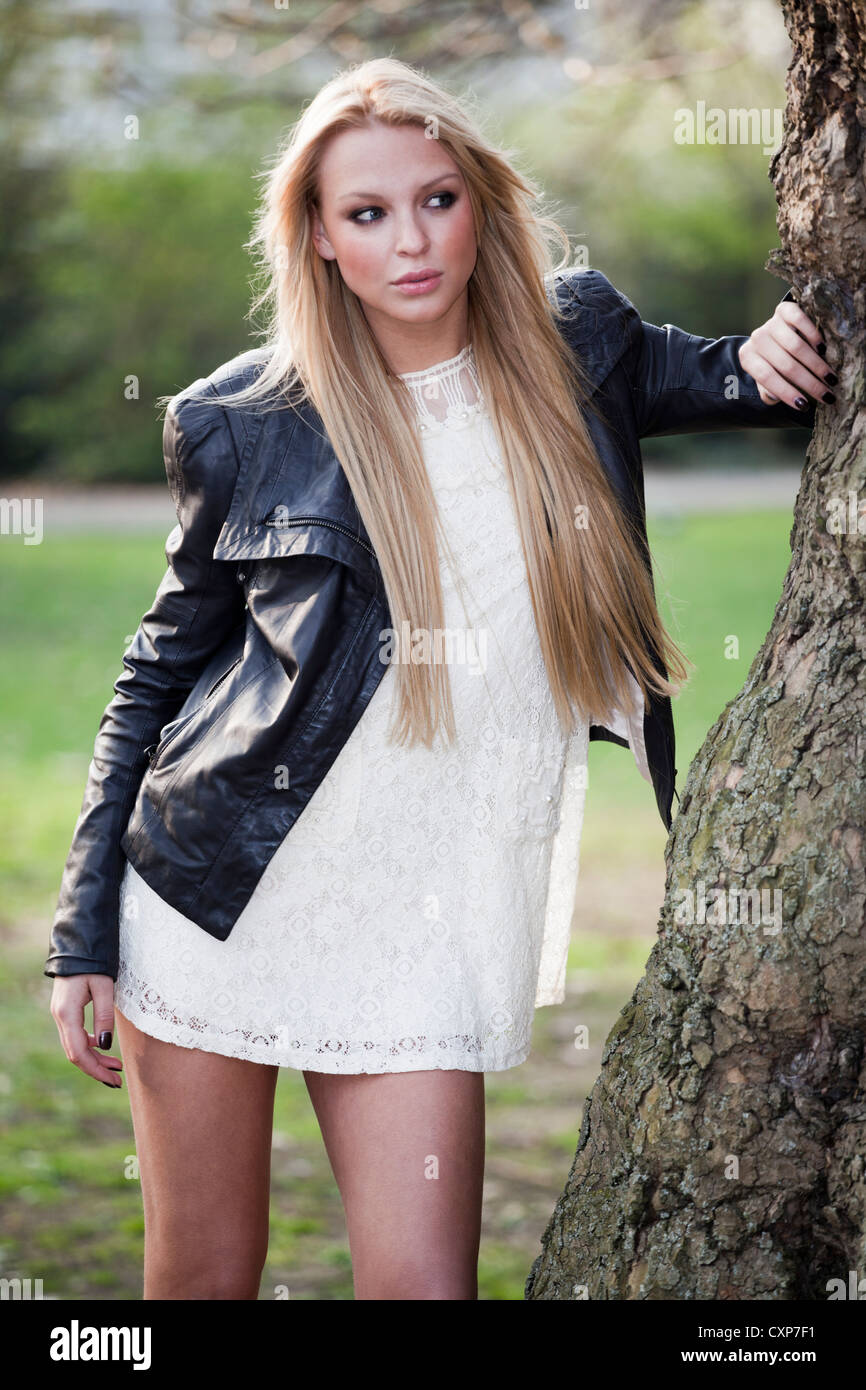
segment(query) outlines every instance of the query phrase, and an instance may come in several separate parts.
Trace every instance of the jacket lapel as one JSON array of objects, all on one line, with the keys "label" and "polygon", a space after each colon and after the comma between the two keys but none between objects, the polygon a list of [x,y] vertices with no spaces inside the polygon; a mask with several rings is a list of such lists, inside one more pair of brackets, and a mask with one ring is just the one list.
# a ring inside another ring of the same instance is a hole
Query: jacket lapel
[{"label": "jacket lapel", "polygon": [[212,552],[215,559],[236,561],[251,558],[273,558],[306,553],[321,554],[350,565],[371,577],[380,569],[344,473],[317,414],[308,401],[299,406],[261,413],[246,445],[226,520]]}]

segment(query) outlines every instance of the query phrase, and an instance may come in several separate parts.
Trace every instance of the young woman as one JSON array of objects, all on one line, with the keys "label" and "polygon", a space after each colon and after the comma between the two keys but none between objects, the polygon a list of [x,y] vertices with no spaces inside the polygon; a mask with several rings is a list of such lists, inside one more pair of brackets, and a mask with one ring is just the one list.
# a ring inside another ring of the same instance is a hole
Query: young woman
[{"label": "young woman", "polygon": [[358,1299],[476,1299],[484,1148],[484,1072],[517,1066],[528,1056],[534,1007],[562,1000],[590,738],[628,745],[669,826],[674,776],[670,697],[687,671],[658,617],[646,542],[639,437],[677,431],[811,423],[827,379],[819,329],[790,301],[749,337],[708,340],[646,323],[599,271],[553,268],[547,237],[562,230],[536,211],[537,193],[447,93],[408,66],[387,58],[352,67],[327,84],[301,116],[270,170],[256,231],[274,310],[266,347],[245,353],[171,399],[165,426],[166,469],[180,524],[167,542],[168,571],[134,639],[102,722],[60,895],[45,973],[55,977],[52,1006],[67,1056],[91,1077],[119,1086],[121,1063],[108,1049],[115,1015],[129,1084],[145,1211],[145,1299],[256,1298],[267,1247],[272,1105],[279,1066],[302,1068],[345,1208]]}]

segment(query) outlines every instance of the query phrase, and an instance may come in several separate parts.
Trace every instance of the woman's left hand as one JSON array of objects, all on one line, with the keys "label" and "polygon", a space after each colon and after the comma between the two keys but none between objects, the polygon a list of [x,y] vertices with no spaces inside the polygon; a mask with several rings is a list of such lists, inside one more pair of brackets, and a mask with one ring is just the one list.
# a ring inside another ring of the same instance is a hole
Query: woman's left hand
[{"label": "woman's left hand", "polygon": [[755,330],[737,352],[741,365],[756,381],[760,397],[765,404],[773,404],[780,400],[800,410],[808,408],[807,394],[818,401],[833,405],[836,396],[828,388],[836,384],[837,378],[816,348],[825,347],[821,331],[799,306],[790,301],[783,301],[777,305],[772,318]]}]

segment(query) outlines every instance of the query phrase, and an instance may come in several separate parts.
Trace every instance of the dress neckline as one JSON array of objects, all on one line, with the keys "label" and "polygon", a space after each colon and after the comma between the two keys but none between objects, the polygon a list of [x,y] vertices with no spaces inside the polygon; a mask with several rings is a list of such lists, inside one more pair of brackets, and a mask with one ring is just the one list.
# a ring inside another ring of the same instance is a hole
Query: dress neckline
[{"label": "dress neckline", "polygon": [[452,357],[443,360],[427,368],[405,373],[399,373],[400,378],[407,381],[418,380],[445,374],[449,371],[455,371],[468,360],[472,352],[472,344],[468,344]]},{"label": "dress neckline", "polygon": [[487,413],[481,389],[471,342],[453,356],[425,369],[397,374],[404,383],[414,402],[421,433],[427,437],[462,428]]}]

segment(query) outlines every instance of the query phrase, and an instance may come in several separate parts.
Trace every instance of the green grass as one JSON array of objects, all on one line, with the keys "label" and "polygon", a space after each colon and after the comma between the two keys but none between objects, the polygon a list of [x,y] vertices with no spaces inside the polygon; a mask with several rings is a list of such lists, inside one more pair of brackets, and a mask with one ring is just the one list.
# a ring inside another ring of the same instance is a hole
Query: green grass
[{"label": "green grass", "polygon": [[[676,740],[677,790],[681,795],[689,765],[725,706],[736,697],[770,625],[790,559],[790,514],[784,511],[687,516],[648,524],[654,567],[657,602],[668,633],[692,663],[688,683],[673,703]],[[618,857],[622,848],[621,817],[655,808],[654,793],[638,772],[630,751],[598,740],[590,745],[588,804],[593,818],[587,826],[594,850],[607,856],[608,848]],[[659,814],[627,821],[642,850],[661,852],[666,836]],[[732,659],[730,637],[737,638],[738,655]]]},{"label": "green grass", "polygon": [[[141,1293],[142,1223],[139,1185],[124,1174],[135,1147],[125,1088],[118,1095],[92,1084],[66,1062],[47,1008],[51,985],[41,973],[60,875],[80,803],[96,728],[121,668],[121,656],[164,571],[163,537],[63,537],[30,548],[6,541],[0,566],[0,600],[7,658],[0,667],[0,699],[4,713],[0,735],[0,923],[5,947],[0,976],[2,1059],[0,1066],[0,1274],[43,1279],[45,1295],[76,1299],[138,1299]],[[584,1100],[598,1073],[603,1039],[641,974],[653,938],[664,832],[651,789],[624,748],[594,742],[568,997],[564,1005],[537,1010],[533,1054],[522,1067],[487,1077],[488,1143],[480,1282],[482,1299],[519,1299],[542,1231],[570,1167]],[[650,527],[660,608],[673,637],[696,665],[691,684],[676,703],[678,787],[705,733],[738,690],[771,620],[789,557],[787,512],[693,517]],[[342,1209],[301,1075],[284,1068],[277,1091],[270,1251],[260,1296],[266,1300],[286,1285],[293,1299],[352,1299],[352,1284]],[[575,1050],[574,1025],[589,1026],[591,1047]],[[739,659],[725,659],[725,643],[732,634],[739,639]],[[625,880],[636,885],[633,899],[617,886]]]}]

